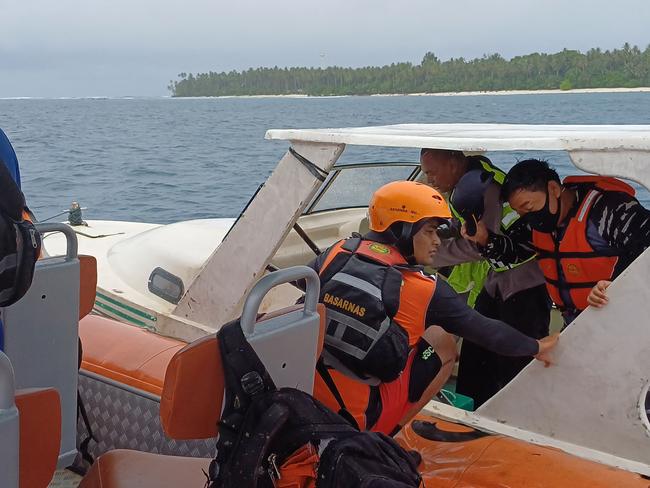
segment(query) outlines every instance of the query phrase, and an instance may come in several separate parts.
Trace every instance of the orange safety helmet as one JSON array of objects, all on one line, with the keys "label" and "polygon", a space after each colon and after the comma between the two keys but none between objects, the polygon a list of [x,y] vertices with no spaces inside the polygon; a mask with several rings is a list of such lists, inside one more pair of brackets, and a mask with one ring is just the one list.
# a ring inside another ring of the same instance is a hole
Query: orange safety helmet
[{"label": "orange safety helmet", "polygon": [[377,232],[385,232],[394,222],[416,223],[424,219],[434,218],[451,219],[451,213],[447,203],[438,191],[428,185],[412,181],[395,181],[387,184],[376,190],[371,199],[368,213],[370,230]]}]

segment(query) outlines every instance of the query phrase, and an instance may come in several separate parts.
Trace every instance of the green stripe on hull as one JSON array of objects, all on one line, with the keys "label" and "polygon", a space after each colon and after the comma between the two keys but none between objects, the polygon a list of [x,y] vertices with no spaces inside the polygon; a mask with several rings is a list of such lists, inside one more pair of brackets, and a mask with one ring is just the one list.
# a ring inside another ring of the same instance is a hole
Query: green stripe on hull
[{"label": "green stripe on hull", "polygon": [[96,300],[95,307],[99,307],[99,311],[104,313],[114,318],[118,319],[122,319],[129,323],[137,326],[143,328],[150,330],[155,330],[155,327],[133,317],[102,302]]},{"label": "green stripe on hull", "polygon": [[97,290],[96,296],[101,299],[126,310],[140,317],[154,322],[158,320],[156,317],[136,308],[132,307],[121,302],[98,291]]}]

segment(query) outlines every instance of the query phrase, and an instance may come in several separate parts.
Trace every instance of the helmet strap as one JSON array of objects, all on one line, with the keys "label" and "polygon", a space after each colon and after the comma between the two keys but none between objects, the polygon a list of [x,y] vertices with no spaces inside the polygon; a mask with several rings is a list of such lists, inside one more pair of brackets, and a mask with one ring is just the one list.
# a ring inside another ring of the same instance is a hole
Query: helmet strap
[{"label": "helmet strap", "polygon": [[411,239],[412,235],[413,228],[413,224],[408,222],[403,222],[402,225],[401,234],[398,238],[398,241],[409,240]]},{"label": "helmet strap", "polygon": [[402,222],[400,234],[397,238],[396,246],[405,259],[409,262],[409,258],[414,254],[413,245],[413,231],[414,227],[413,223]]}]

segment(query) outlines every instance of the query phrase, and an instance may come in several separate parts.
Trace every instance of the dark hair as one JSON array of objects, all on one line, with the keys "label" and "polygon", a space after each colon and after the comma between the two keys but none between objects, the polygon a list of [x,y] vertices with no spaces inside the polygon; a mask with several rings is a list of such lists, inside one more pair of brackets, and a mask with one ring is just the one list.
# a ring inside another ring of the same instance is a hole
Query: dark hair
[{"label": "dark hair", "polygon": [[503,201],[507,201],[511,195],[520,190],[537,191],[546,191],[548,181],[555,181],[560,183],[560,178],[557,172],[549,166],[548,162],[536,159],[528,159],[519,162],[511,168],[507,174],[501,189],[501,194]]},{"label": "dark hair", "polygon": [[422,158],[425,154],[430,153],[435,153],[446,156],[449,158],[458,160],[466,157],[462,151],[454,150],[443,149],[431,148],[422,148],[420,152],[420,158]]}]

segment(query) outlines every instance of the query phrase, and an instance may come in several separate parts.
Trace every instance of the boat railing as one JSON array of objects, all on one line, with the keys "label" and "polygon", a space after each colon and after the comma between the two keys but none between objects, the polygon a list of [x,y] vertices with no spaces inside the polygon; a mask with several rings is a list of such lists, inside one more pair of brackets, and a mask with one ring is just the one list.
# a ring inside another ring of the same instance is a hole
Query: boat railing
[{"label": "boat railing", "polygon": [[286,283],[295,282],[299,280],[306,280],[306,292],[303,310],[305,315],[315,317],[318,315],[316,309],[318,301],[320,289],[320,284],[319,279],[314,270],[306,266],[296,266],[273,272],[266,275],[258,281],[251,291],[246,299],[241,316],[241,326],[244,333],[248,336],[253,334],[258,311],[265,296],[273,287]]},{"label": "boat railing", "polygon": [[42,234],[57,232],[63,233],[66,237],[66,259],[73,259],[77,257],[78,251],[78,243],[76,234],[73,228],[66,224],[60,223],[36,223],[35,226],[38,231]]}]

